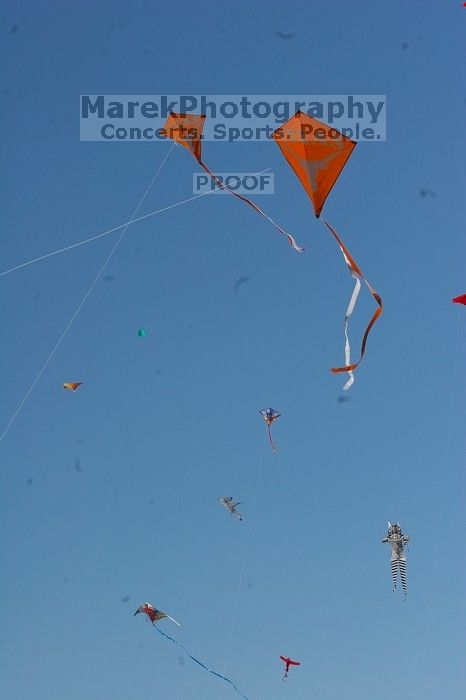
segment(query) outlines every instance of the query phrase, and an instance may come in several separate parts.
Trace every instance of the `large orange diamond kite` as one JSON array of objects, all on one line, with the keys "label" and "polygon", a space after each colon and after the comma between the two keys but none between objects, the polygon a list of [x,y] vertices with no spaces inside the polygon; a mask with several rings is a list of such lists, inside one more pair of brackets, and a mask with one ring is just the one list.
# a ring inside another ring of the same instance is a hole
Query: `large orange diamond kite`
[{"label": "large orange diamond kite", "polygon": [[357,143],[336,130],[321,122],[299,111],[273,133],[273,137],[277,142],[285,158],[299,179],[312,202],[316,216],[319,217],[326,199]]}]

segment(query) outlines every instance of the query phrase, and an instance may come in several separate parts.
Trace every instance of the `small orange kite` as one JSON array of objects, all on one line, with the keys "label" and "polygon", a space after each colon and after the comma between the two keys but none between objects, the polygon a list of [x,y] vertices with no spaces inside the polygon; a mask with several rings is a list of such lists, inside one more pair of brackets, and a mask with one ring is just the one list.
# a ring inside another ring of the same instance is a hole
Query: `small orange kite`
[{"label": "small orange kite", "polygon": [[74,392],[75,391],[82,385],[82,382],[76,382],[72,383],[65,383],[63,384],[63,388]]},{"label": "small orange kite", "polygon": [[255,204],[244,196],[234,191],[222,182],[205,164],[202,159],[202,135],[205,119],[205,115],[190,115],[175,113],[171,113],[167,119],[161,133],[185,148],[194,156],[198,163],[213,180],[218,188],[227,191],[250,206],[258,213],[272,223],[281,235],[285,236],[290,246],[297,252],[303,252],[304,248],[300,247],[292,236],[281,228],[278,224]]}]

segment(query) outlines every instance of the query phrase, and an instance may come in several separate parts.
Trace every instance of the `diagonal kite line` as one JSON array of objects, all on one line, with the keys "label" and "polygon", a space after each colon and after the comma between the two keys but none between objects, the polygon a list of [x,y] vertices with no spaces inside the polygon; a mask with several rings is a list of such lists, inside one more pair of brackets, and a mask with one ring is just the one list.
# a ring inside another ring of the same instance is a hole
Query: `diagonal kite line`
[{"label": "diagonal kite line", "polygon": [[174,148],[171,148],[160,165],[155,173],[131,216],[130,221],[126,223],[120,235],[107,256],[85,294],[76,308],[71,317],[35,378],[28,389],[0,436],[0,443],[6,435],[47,367],[81,311],[104,270],[118,248],[131,222],[135,217],[172,152]]},{"label": "diagonal kite line", "polygon": [[[216,184],[215,189],[190,197],[157,210],[153,211],[141,216],[132,218],[127,222],[115,227],[106,230],[89,238],[45,254],[24,262],[1,272],[0,277],[3,277],[15,271],[45,259],[68,251],[104,237],[124,228],[139,222],[195,200],[210,194],[216,193],[220,190]],[[253,174],[256,175],[261,174],[270,170],[272,168],[268,168]]]},{"label": "diagonal kite line", "polygon": [[[216,189],[203,193],[137,218],[135,217],[143,203],[174,148],[173,144],[172,146],[154,175],[134,211],[129,221],[115,228],[106,231],[91,238],[45,255],[17,266],[1,273],[0,277],[45,258],[52,256],[89,242],[118,230],[123,229],[121,233],[88,289],[50,353],[6,426],[0,436],[0,442],[4,439],[48,365],[52,359],[81,311],[107,265],[116,251],[131,224],[159,213],[166,211],[203,196],[217,191]],[[260,174],[271,169],[268,168],[253,174]]]}]

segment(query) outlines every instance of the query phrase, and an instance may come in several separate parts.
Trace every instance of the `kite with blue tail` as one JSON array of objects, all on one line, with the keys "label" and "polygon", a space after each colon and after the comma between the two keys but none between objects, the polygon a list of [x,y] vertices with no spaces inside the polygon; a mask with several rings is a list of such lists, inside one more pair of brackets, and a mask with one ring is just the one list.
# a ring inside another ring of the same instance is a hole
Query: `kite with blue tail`
[{"label": "kite with blue tail", "polygon": [[233,681],[211,669],[195,657],[190,654],[181,642],[176,640],[155,626],[156,622],[164,618],[168,618],[180,626],[180,623],[175,620],[162,611],[158,610],[149,603],[144,603],[138,608],[134,614],[145,613],[157,631],[164,637],[183,650],[188,657],[197,664],[212,675],[217,677],[229,684],[243,700],[249,700],[239,689]]}]

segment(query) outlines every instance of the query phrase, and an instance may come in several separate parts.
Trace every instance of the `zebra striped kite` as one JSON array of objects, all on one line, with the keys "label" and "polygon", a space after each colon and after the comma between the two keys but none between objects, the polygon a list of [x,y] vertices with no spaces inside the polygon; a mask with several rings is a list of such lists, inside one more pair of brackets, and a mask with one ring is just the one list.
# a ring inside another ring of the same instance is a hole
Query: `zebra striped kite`
[{"label": "zebra striped kite", "polygon": [[410,537],[402,533],[401,528],[397,521],[393,526],[388,520],[388,531],[387,536],[382,539],[382,543],[389,543],[391,547],[391,568],[393,584],[392,592],[396,592],[398,568],[399,569],[404,595],[407,596],[406,563],[406,556],[404,550],[404,546],[410,539]]}]

